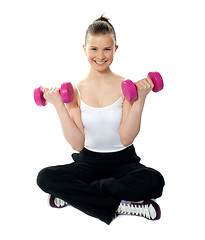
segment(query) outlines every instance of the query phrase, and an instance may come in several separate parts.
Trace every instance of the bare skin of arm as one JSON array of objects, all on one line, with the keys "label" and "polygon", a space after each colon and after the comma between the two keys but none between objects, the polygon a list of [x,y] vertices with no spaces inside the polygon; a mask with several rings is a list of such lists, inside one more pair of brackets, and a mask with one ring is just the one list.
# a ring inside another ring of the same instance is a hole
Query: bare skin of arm
[{"label": "bare skin of arm", "polygon": [[120,136],[122,144],[126,146],[132,144],[135,138],[138,134],[140,130],[142,113],[143,111],[145,100],[147,95],[151,90],[154,86],[150,78],[148,77],[146,78],[141,80],[136,83],[138,93],[138,97],[136,101],[132,102],[128,102],[125,98],[123,106],[123,112],[122,119],[120,127]]},{"label": "bare skin of arm", "polygon": [[61,97],[59,92],[59,88],[53,88],[49,89],[45,89],[44,96],[45,99],[49,102],[53,104],[55,108],[61,123],[62,128],[64,136],[67,141],[75,151],[80,151],[83,149],[85,140],[83,125],[81,119],[80,106],[79,108],[78,101],[78,95],[75,88],[75,98],[73,102],[68,104],[64,104]]}]

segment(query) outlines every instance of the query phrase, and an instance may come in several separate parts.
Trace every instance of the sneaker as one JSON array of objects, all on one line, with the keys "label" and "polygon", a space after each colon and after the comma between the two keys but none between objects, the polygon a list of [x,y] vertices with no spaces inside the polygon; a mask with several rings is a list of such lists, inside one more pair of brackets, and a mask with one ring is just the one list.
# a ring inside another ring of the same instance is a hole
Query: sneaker
[{"label": "sneaker", "polygon": [[54,208],[61,208],[65,207],[69,205],[68,203],[52,195],[49,195],[48,200],[50,206]]},{"label": "sneaker", "polygon": [[156,220],[160,219],[161,215],[161,211],[159,205],[153,200],[147,200],[145,201],[139,202],[121,201],[117,211],[117,215],[132,215],[145,217],[147,219],[152,220]]}]

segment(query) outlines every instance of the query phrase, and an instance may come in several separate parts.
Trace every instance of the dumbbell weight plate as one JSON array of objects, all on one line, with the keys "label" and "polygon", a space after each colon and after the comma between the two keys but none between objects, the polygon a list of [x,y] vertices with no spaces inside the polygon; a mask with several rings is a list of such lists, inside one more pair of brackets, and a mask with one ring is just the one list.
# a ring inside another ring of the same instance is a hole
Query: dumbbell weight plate
[{"label": "dumbbell weight plate", "polygon": [[34,97],[35,103],[39,106],[46,106],[47,104],[47,103],[44,97],[43,96],[45,88],[43,86],[39,86],[41,87],[35,89],[34,92]]},{"label": "dumbbell weight plate", "polygon": [[157,92],[163,89],[164,86],[162,76],[161,77],[160,73],[156,72],[149,72],[148,75],[152,81],[154,85],[154,88],[152,90],[153,92]]},{"label": "dumbbell weight plate", "polygon": [[60,93],[64,103],[69,103],[73,102],[74,98],[74,92],[72,84],[70,82],[66,82],[61,85]]},{"label": "dumbbell weight plate", "polygon": [[137,89],[135,84],[129,79],[126,80],[121,83],[121,87],[124,97],[129,101],[133,101],[137,99]]}]

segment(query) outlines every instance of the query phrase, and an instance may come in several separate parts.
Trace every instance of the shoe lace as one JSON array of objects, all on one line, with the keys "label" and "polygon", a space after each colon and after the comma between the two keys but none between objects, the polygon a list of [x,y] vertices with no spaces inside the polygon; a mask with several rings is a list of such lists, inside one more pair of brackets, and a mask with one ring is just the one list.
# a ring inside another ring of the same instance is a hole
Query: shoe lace
[{"label": "shoe lace", "polygon": [[56,198],[55,197],[54,202],[57,207],[61,207],[66,205],[68,204],[64,201],[58,198]]},{"label": "shoe lace", "polygon": [[134,215],[146,217],[146,218],[150,219],[151,217],[149,209],[149,205],[147,203],[146,205],[140,204],[130,204],[120,203],[120,205],[117,212],[120,214]]}]

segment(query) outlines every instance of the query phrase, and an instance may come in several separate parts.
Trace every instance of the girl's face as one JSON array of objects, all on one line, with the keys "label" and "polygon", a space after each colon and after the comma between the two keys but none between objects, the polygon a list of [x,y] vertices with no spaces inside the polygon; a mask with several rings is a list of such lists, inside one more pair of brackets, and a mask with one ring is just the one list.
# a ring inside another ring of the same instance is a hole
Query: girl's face
[{"label": "girl's face", "polygon": [[118,46],[115,46],[113,39],[111,34],[101,34],[95,35],[89,34],[87,38],[87,44],[83,46],[85,53],[92,68],[99,72],[103,72],[109,69],[109,67],[111,64],[113,60],[115,51],[117,50]]}]

